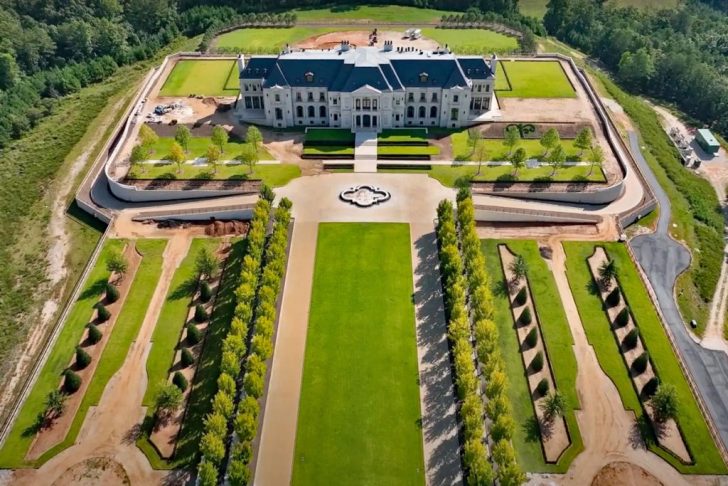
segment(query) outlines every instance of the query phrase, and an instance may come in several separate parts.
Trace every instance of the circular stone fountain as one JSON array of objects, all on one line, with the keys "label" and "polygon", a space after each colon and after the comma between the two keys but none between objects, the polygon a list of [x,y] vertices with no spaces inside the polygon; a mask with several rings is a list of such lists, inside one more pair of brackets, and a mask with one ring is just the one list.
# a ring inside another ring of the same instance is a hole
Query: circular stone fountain
[{"label": "circular stone fountain", "polygon": [[390,193],[377,187],[369,185],[359,185],[343,191],[342,191],[339,196],[342,201],[361,207],[368,207],[388,201],[391,197]]}]

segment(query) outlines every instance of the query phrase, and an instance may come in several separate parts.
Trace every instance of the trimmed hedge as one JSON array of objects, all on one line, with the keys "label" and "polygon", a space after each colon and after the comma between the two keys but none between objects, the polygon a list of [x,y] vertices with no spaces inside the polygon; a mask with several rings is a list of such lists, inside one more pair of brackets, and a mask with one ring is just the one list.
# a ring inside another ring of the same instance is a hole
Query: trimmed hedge
[{"label": "trimmed hedge", "polygon": [[187,341],[192,345],[198,344],[202,338],[202,334],[201,332],[194,323],[191,322],[186,325],[187,333]]},{"label": "trimmed hedge", "polygon": [[111,314],[108,310],[103,304],[99,303],[96,305],[97,315],[97,320],[99,323],[103,323],[109,320],[111,316]]},{"label": "trimmed hedge", "polygon": [[81,346],[76,347],[75,362],[76,367],[80,370],[85,368],[91,363],[92,359],[91,357]]},{"label": "trimmed hedge", "polygon": [[529,367],[535,372],[540,372],[543,368],[544,363],[544,359],[543,352],[539,351],[534,357]]},{"label": "trimmed hedge", "polygon": [[647,365],[649,361],[649,356],[646,350],[634,360],[631,366],[632,370],[637,374],[641,374],[645,372]]},{"label": "trimmed hedge", "polygon": [[88,339],[89,343],[94,344],[98,343],[102,338],[103,334],[95,324],[92,323],[87,325],[88,331]]},{"label": "trimmed hedge", "polygon": [[514,299],[514,304],[517,306],[521,306],[525,304],[526,304],[527,298],[527,289],[525,286],[520,289],[518,293]]},{"label": "trimmed hedge", "polygon": [[107,282],[105,292],[105,299],[107,303],[112,303],[116,302],[119,298],[120,294],[118,288],[112,284]]},{"label": "trimmed hedge", "polygon": [[532,323],[532,317],[531,312],[529,307],[525,308],[521,314],[518,319],[518,323],[521,325],[528,325]]},{"label": "trimmed hedge", "polygon": [[184,347],[181,351],[180,357],[180,361],[183,367],[188,367],[195,363],[195,359],[192,353],[189,349],[189,348]]},{"label": "trimmed hedge", "polygon": [[180,371],[176,371],[173,376],[172,383],[179,388],[182,392],[186,391],[189,385],[188,381],[184,375]]},{"label": "trimmed hedge", "polygon": [[637,345],[639,337],[639,331],[635,326],[624,338],[622,342],[624,349],[628,351],[634,349]]},{"label": "trimmed hedge", "polygon": [[212,291],[208,282],[204,281],[203,280],[200,284],[200,297],[199,297],[201,302],[205,303],[209,302],[212,297]]},{"label": "trimmed hedge", "polygon": [[531,330],[526,336],[524,340],[524,342],[528,348],[529,349],[530,349],[536,346],[538,342],[538,332],[536,327],[534,326]]},{"label": "trimmed hedge", "polygon": [[617,315],[614,322],[616,327],[623,327],[628,324],[630,318],[629,307],[624,307]]},{"label": "trimmed hedge", "polygon": [[656,392],[660,382],[658,377],[654,376],[644,385],[641,391],[642,395],[647,398],[651,398]]},{"label": "trimmed hedge", "polygon": [[206,322],[209,318],[209,316],[207,312],[202,304],[198,304],[195,306],[194,319],[195,321],[199,323]]},{"label": "trimmed hedge", "polygon": [[64,379],[63,388],[66,393],[71,394],[77,391],[80,387],[82,383],[82,378],[72,370],[68,369],[64,371]]},{"label": "trimmed hedge", "polygon": [[621,301],[621,296],[619,288],[615,287],[608,295],[605,300],[607,307],[614,307],[618,305]]},{"label": "trimmed hedge", "polygon": [[549,390],[549,385],[548,381],[544,378],[538,384],[536,388],[536,391],[540,397],[546,396]]}]

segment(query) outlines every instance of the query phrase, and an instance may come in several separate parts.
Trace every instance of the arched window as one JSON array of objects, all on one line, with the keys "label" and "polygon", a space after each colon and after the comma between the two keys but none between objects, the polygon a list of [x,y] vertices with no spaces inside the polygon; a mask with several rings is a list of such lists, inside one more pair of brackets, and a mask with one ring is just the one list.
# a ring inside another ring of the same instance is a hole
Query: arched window
[{"label": "arched window", "polygon": [[437,108],[436,106],[432,106],[430,109],[430,118],[436,118],[437,116]]},{"label": "arched window", "polygon": [[308,117],[311,118],[315,117],[315,109],[313,106],[309,106],[308,109]]},{"label": "arched window", "polygon": [[325,118],[327,115],[327,111],[325,106],[320,106],[319,109],[319,116],[323,118]]},{"label": "arched window", "polygon": [[304,115],[304,111],[302,106],[297,106],[296,109],[296,116],[300,118],[302,118]]},{"label": "arched window", "polygon": [[419,115],[420,118],[424,118],[426,115],[426,109],[424,106],[420,106],[418,111]]},{"label": "arched window", "polygon": [[283,118],[283,113],[281,108],[275,108],[275,114],[276,120],[282,120]]},{"label": "arched window", "polygon": [[409,118],[413,118],[414,116],[414,107],[410,106],[407,109],[407,117]]}]

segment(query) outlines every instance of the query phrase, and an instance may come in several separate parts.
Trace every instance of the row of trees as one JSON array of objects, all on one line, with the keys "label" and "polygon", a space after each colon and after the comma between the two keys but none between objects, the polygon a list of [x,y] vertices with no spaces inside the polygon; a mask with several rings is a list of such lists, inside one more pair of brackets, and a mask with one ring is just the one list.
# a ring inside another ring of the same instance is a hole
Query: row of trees
[{"label": "row of trees", "polygon": [[508,34],[517,34],[520,51],[526,53],[535,52],[537,47],[535,33],[539,35],[546,34],[541,22],[536,19],[523,16],[516,10],[507,9],[492,11],[482,11],[476,7],[471,7],[461,14],[447,14],[442,16],[440,20],[440,26],[444,28],[494,28],[501,26],[511,30]]},{"label": "row of trees", "polygon": [[228,425],[234,414],[234,402],[237,391],[237,379],[240,374],[241,362],[246,357],[248,332],[252,317],[252,305],[258,284],[266,238],[266,229],[271,209],[270,201],[261,198],[256,204],[247,237],[247,252],[243,260],[241,274],[241,282],[236,291],[237,303],[230,329],[223,342],[220,374],[217,381],[218,390],[213,399],[211,412],[204,419],[204,434],[201,440],[200,447],[202,458],[198,468],[199,482],[204,485],[215,485],[218,481],[219,470],[226,451],[225,440],[228,434]]},{"label": "row of trees", "polygon": [[[249,27],[291,27],[295,25],[296,21],[296,14],[287,12],[285,13],[271,13],[264,12],[260,13],[246,13],[233,15],[225,19],[223,17],[213,24],[208,26],[204,34],[199,47],[200,51],[204,52],[209,50],[211,42],[214,38],[222,33],[238,28]],[[234,48],[230,49],[216,48],[216,52],[229,52],[237,54],[239,50]]]},{"label": "row of trees", "polygon": [[[497,344],[497,328],[492,319],[492,298],[483,266],[474,271],[477,260],[483,263],[479,247],[480,243],[476,235],[474,241],[469,228],[461,235],[462,253],[471,272],[466,272],[458,245],[458,237],[453,207],[449,201],[445,200],[439,204],[437,229],[448,326],[448,335],[452,349],[458,396],[461,401],[460,416],[463,426],[465,441],[463,459],[466,470],[468,484],[484,485],[491,484],[497,478],[502,485],[519,485],[526,479],[515,460],[515,453],[510,441],[514,426],[510,411],[510,404],[506,396],[507,380]],[[485,407],[480,393],[480,382],[473,358],[473,347],[470,340],[473,335],[482,373],[486,378],[485,393],[488,401]],[[484,442],[486,415],[492,422],[490,437],[493,443],[490,454]],[[489,455],[498,467],[495,473],[488,459]],[[466,222],[468,217],[458,214],[462,222]],[[468,308],[467,296],[471,299]]]}]

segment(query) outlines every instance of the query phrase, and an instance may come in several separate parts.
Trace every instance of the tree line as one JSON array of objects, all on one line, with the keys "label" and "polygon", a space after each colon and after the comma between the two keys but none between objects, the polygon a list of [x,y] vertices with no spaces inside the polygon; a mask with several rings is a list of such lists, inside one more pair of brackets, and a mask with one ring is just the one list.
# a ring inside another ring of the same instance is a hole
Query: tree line
[{"label": "tree line", "polygon": [[[688,2],[675,9],[641,10],[633,8],[617,8],[608,3],[591,0],[550,0],[543,24],[549,33],[598,59],[615,74],[620,83],[632,91],[661,99],[674,104],[687,114],[723,135],[728,135],[728,37],[728,19],[725,14],[698,2]],[[721,2],[706,2],[716,5]]]}]

